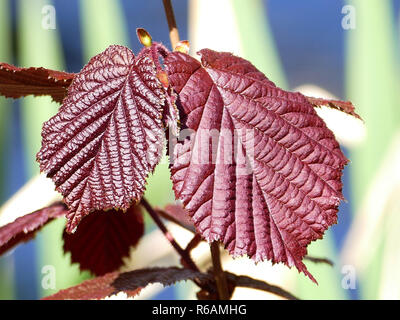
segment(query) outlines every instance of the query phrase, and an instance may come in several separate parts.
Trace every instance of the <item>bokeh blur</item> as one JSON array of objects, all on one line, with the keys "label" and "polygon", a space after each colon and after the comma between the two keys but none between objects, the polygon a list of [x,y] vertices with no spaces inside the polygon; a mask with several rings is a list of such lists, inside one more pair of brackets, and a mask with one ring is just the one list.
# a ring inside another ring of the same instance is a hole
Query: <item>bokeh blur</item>
[{"label": "bokeh blur", "polygon": [[[400,299],[400,235],[400,89],[399,63],[400,33],[400,0],[303,0],[173,0],[173,5],[181,39],[189,39],[192,54],[203,47],[233,52],[251,61],[279,86],[317,96],[334,97],[353,102],[364,123],[330,112],[321,113],[340,141],[347,157],[351,160],[343,174],[345,201],[341,204],[338,221],[322,239],[310,245],[309,255],[328,258],[334,262],[333,266],[305,261],[309,269],[319,283],[318,287],[298,271],[265,262],[257,265],[245,258],[233,260],[225,258],[226,267],[239,273],[246,273],[284,287],[302,299]],[[0,61],[26,67],[39,66],[77,73],[88,60],[111,44],[125,45],[138,52],[141,46],[136,38],[135,30],[138,26],[147,29],[155,41],[162,42],[169,47],[168,28],[161,0],[0,0]],[[40,173],[34,156],[39,149],[41,124],[57,111],[58,105],[46,97],[11,100],[0,97],[0,205],[4,204],[30,180],[31,187],[12,199],[15,214],[19,215],[39,209],[43,195],[52,189],[32,179]],[[7,255],[0,257],[0,299],[37,299],[90,277],[89,273],[81,273],[76,265],[70,266],[69,256],[63,254],[61,237],[64,221],[51,222],[33,241],[21,245]],[[174,200],[167,163],[165,159],[148,182],[146,197],[155,205],[161,206]],[[145,297],[152,299],[178,299],[194,297],[193,286],[182,284],[162,290],[155,286]],[[154,256],[160,255],[163,264],[172,263],[159,250],[169,250],[168,244],[156,246],[153,241],[149,247],[139,249],[141,257],[134,253],[127,263],[135,268],[145,261],[156,262]],[[48,288],[43,281],[43,267],[51,265],[56,271],[56,288]],[[262,299],[275,297],[259,292],[249,292],[243,289],[234,298]],[[148,239],[158,239],[159,234],[149,224],[147,232]],[[3,207],[0,211],[0,226],[2,217],[10,213]]]}]

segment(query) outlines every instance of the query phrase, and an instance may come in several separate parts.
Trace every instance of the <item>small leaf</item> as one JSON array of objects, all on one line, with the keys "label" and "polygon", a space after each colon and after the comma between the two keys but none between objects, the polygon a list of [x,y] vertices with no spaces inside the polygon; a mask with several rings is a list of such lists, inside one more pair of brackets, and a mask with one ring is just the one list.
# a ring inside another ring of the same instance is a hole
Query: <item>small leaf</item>
[{"label": "small leaf", "polygon": [[270,260],[274,263],[281,262],[289,266],[295,266],[315,281],[302,261],[309,243],[322,237],[325,230],[337,221],[338,205],[343,198],[341,176],[343,167],[348,162],[333,134],[318,116],[310,102],[302,94],[285,91],[277,87],[249,62],[232,54],[204,49],[199,52],[202,58],[201,63],[188,55],[178,52],[170,53],[165,61],[170,83],[179,96],[180,113],[184,114],[182,126],[192,130],[193,134],[178,142],[170,153],[172,181],[176,197],[183,202],[199,233],[208,241],[220,240],[233,256],[248,255],[256,261]]},{"label": "small leaf", "polygon": [[44,299],[48,300],[79,299],[85,300],[92,299],[102,299],[122,291],[127,293],[128,296],[132,297],[138,294],[146,286],[153,283],[160,283],[165,286],[174,284],[179,281],[199,279],[202,281],[211,281],[211,276],[207,274],[186,269],[171,267],[166,268],[159,268],[143,269],[122,273],[113,272],[97,278],[86,281],[77,286],[62,290],[55,294]]},{"label": "small leaf", "polygon": [[141,28],[137,28],[137,35],[140,42],[140,43],[146,47],[151,47],[152,43],[152,38],[148,32],[145,29]]},{"label": "small leaf", "polygon": [[178,52],[182,52],[183,53],[188,54],[190,49],[190,45],[189,41],[185,40],[182,40],[178,42],[174,49],[174,51]]},{"label": "small leaf", "polygon": [[88,270],[97,276],[118,270],[123,264],[123,257],[129,256],[130,248],[136,245],[143,235],[144,231],[143,217],[139,206],[132,206],[125,212],[115,210],[111,210],[104,212],[96,211],[85,217],[79,225],[75,233],[71,234],[64,231],[63,235],[64,243],[64,252],[71,252],[71,262],[79,263],[81,271]]},{"label": "small leaf", "polygon": [[141,54],[137,59],[127,47],[113,45],[98,55],[92,58],[75,78],[69,89],[69,93],[56,115],[44,124],[42,132],[42,146],[37,156],[41,169],[55,182],[56,188],[64,197],[64,201],[69,206],[67,232],[73,232],[82,218],[92,211],[98,210],[119,209],[126,210],[135,202],[139,201],[145,189],[146,178],[154,169],[161,157],[164,139],[162,120],[162,108],[165,98],[165,91],[156,76],[156,69],[153,61],[147,54]]},{"label": "small leaf", "polygon": [[76,74],[52,70],[40,67],[41,68],[19,68],[6,63],[0,63],[0,95],[11,98],[18,98],[30,95],[39,96],[46,95],[50,95],[55,102],[61,103],[67,94],[68,88]]},{"label": "small leaf", "polygon": [[41,209],[34,212],[18,218],[14,221],[4,226],[0,227],[0,255],[1,255],[19,243],[29,241],[34,237],[36,232],[54,219],[65,215],[68,211],[67,207],[64,204],[57,202],[49,206]]}]

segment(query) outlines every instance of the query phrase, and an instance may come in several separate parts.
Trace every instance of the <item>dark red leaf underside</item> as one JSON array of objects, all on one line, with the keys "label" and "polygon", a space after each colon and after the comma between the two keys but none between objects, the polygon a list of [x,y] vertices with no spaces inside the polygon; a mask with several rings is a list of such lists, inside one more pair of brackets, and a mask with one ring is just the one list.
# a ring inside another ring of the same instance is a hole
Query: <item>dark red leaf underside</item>
[{"label": "dark red leaf underside", "polygon": [[341,178],[342,170],[347,161],[332,133],[318,116],[311,104],[302,94],[285,91],[277,87],[250,63],[229,53],[220,53],[205,48],[198,53],[202,56],[202,63],[183,53],[175,52],[170,54],[165,61],[170,83],[179,95],[182,111],[187,116],[182,126],[198,132],[176,145],[171,156],[171,174],[176,197],[181,200],[192,218],[199,233],[208,241],[221,240],[233,256],[248,255],[257,261],[268,259],[274,263],[282,262],[289,266],[295,266],[315,281],[302,261],[310,242],[322,237],[325,230],[337,221],[338,203],[343,199]]},{"label": "dark red leaf underside", "polygon": [[327,106],[327,107],[341,111],[361,120],[361,117],[355,112],[355,108],[353,104],[349,101],[343,101],[327,99],[318,98],[310,97],[306,96],[307,100],[315,107]]},{"label": "dark red leaf underside", "polygon": [[65,215],[68,211],[67,207],[63,204],[58,202],[47,207],[18,218],[14,221],[0,228],[0,255],[1,255],[19,243],[28,241],[32,239],[37,231],[54,219]]},{"label": "dark red leaf underside", "polygon": [[71,234],[64,231],[63,235],[64,243],[64,252],[71,252],[71,262],[79,263],[81,271],[87,270],[98,276],[118,270],[123,264],[123,258],[129,255],[130,248],[136,245],[144,233],[144,228],[143,217],[141,212],[139,206],[132,206],[125,212],[115,210],[103,211],[96,211],[85,217],[79,225],[75,233]]},{"label": "dark red leaf underside", "polygon": [[0,95],[12,98],[18,98],[30,95],[38,96],[45,95],[51,96],[54,101],[61,103],[67,94],[68,88],[76,74],[52,70],[40,67],[38,68],[19,68],[6,63],[0,63]]},{"label": "dark red leaf underside", "polygon": [[93,210],[121,209],[125,210],[140,199],[145,189],[146,178],[159,161],[162,152],[163,142],[162,108],[165,92],[156,76],[156,68],[151,58],[144,54],[136,58],[128,48],[114,45],[92,58],[75,78],[69,89],[68,94],[57,114],[44,124],[42,132],[42,147],[37,156],[41,169],[55,182],[57,190],[62,193],[65,202],[69,208],[67,231],[73,232],[80,220]]},{"label": "dark red leaf underside", "polygon": [[122,291],[127,293],[128,296],[132,297],[138,294],[143,288],[152,283],[160,283],[165,286],[174,284],[179,281],[188,280],[192,280],[196,278],[202,281],[207,281],[211,280],[209,275],[187,269],[172,267],[166,268],[159,268],[143,269],[122,273],[113,272],[94,279],[88,280],[77,286],[62,290],[55,294],[44,299],[49,300],[58,300],[71,299],[76,300],[101,299]]}]

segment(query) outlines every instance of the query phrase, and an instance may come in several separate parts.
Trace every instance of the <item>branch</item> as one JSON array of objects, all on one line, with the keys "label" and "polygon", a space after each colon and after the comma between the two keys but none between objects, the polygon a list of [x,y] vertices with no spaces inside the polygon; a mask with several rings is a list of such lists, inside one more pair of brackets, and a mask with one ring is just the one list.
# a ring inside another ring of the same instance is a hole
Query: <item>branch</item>
[{"label": "branch", "polygon": [[269,284],[269,283],[246,276],[240,276],[227,272],[224,273],[227,275],[228,280],[238,287],[245,287],[264,291],[269,292],[289,300],[299,300],[299,299],[287,291],[277,286]]},{"label": "branch", "polygon": [[171,0],[163,0],[164,8],[169,28],[169,35],[171,44],[173,51],[180,39],[179,37],[179,33],[177,28],[174,14],[173,9],[171,2]]},{"label": "branch", "polygon": [[167,239],[176,251],[180,256],[182,261],[184,262],[185,266],[195,271],[199,271],[198,267],[196,265],[193,261],[188,253],[184,250],[181,247],[176,241],[172,235],[161,220],[156,212],[152,207],[147,201],[145,198],[142,198],[141,203],[156,224],[163,233]]},{"label": "branch", "polygon": [[[143,196],[140,203],[146,210],[167,239],[179,255],[180,255],[183,266],[193,270],[194,271],[201,272],[197,266],[193,261],[190,255],[190,251],[183,250],[180,245],[179,245],[163,223],[156,212]],[[215,287],[208,282],[201,281],[203,280],[196,278],[193,281],[203,290],[207,291],[211,294],[215,292]]]},{"label": "branch", "polygon": [[305,259],[315,263],[323,263],[327,264],[331,266],[334,266],[334,263],[330,260],[326,258],[320,258],[306,255],[304,258]]},{"label": "branch", "polygon": [[185,249],[188,253],[192,251],[194,249],[199,245],[202,240],[203,242],[203,240],[199,234],[195,233],[194,237],[193,237],[187,245]]},{"label": "branch", "polygon": [[213,267],[213,272],[216,283],[218,294],[220,300],[229,300],[230,296],[228,288],[226,276],[223,270],[221,265],[220,254],[219,244],[216,240],[210,244],[210,245]]},{"label": "branch", "polygon": [[[202,241],[201,237],[199,234],[195,234],[193,238],[191,240],[187,245],[185,249],[184,250],[187,256],[188,255],[191,259],[191,251],[195,248],[196,248],[198,244]],[[180,261],[182,265],[185,265],[185,263],[182,258],[181,261]]]}]

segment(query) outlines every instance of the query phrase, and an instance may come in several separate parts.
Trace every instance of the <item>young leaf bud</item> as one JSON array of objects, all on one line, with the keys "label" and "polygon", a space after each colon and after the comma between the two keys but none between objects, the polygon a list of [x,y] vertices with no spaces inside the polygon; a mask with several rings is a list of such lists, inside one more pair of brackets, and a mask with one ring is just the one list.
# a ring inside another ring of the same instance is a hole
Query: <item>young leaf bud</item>
[{"label": "young leaf bud", "polygon": [[140,42],[140,43],[146,47],[150,47],[152,44],[152,39],[150,35],[145,29],[141,28],[137,28],[137,35]]}]

